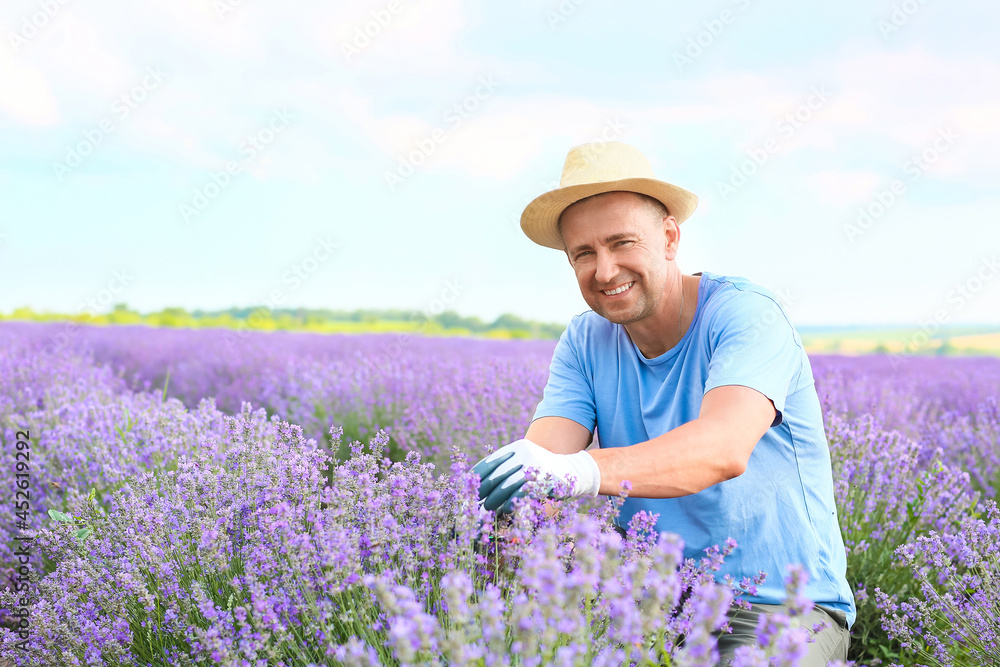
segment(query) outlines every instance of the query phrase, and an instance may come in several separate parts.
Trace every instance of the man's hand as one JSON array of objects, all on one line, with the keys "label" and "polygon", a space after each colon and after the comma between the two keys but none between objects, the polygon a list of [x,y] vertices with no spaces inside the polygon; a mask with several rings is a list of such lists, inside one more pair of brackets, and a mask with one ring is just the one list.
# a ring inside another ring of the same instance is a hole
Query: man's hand
[{"label": "man's hand", "polygon": [[500,508],[502,512],[510,512],[510,501],[516,496],[524,495],[520,488],[526,483],[523,469],[529,467],[537,469],[541,474],[550,474],[568,483],[573,479],[571,496],[596,496],[600,487],[601,474],[595,459],[585,451],[569,454],[556,454],[526,439],[521,439],[499,449],[476,464],[473,469],[481,478],[480,497],[486,509],[493,510]]}]

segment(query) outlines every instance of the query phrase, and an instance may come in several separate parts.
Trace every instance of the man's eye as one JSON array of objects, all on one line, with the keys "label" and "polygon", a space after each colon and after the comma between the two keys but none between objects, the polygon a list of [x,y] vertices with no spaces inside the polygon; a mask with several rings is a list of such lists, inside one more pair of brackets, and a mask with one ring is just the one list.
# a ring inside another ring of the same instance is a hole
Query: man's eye
[{"label": "man's eye", "polygon": [[621,246],[620,245],[633,243],[633,241],[631,240],[622,240],[617,243],[617,245]]}]

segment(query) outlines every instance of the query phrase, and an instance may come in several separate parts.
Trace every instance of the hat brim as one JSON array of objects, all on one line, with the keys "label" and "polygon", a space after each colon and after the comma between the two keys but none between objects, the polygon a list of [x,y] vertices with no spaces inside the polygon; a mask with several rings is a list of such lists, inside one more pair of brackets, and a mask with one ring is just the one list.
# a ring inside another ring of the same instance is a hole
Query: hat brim
[{"label": "hat brim", "polygon": [[541,245],[559,250],[566,249],[558,229],[558,220],[563,211],[572,204],[587,197],[611,191],[633,191],[650,196],[662,202],[679,224],[688,219],[697,207],[699,197],[684,189],[656,179],[646,178],[628,178],[612,181],[571,185],[547,192],[537,197],[526,206],[521,217],[521,228],[532,241]]}]

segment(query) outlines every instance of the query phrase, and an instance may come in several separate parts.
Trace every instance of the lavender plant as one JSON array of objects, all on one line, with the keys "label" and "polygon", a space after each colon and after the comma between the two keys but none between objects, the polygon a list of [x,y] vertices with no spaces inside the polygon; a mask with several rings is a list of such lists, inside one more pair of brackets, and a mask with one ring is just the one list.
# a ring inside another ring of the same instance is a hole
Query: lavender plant
[{"label": "lavender plant", "polygon": [[946,410],[936,418],[919,422],[916,427],[919,433],[918,438],[922,445],[922,455],[928,459],[937,449],[946,452],[949,460],[969,472],[973,486],[986,497],[995,498],[1000,487],[1000,396],[992,395],[972,406],[966,406],[960,410]]},{"label": "lavender plant", "polygon": [[894,551],[900,545],[932,532],[953,529],[975,509],[980,495],[971,489],[968,473],[942,462],[943,452],[939,449],[926,464],[921,461],[921,446],[897,432],[883,430],[871,414],[851,421],[828,414],[826,427],[834,466],[835,494],[847,555],[847,579],[854,585],[857,611],[850,657],[874,661],[900,658],[900,646],[887,635],[880,623],[881,612],[871,594],[877,588],[892,596],[905,598],[917,592],[912,578],[894,562]]},{"label": "lavender plant", "polygon": [[759,617],[756,632],[756,646],[748,646],[737,648],[731,667],[792,667],[798,664],[806,655],[811,638],[810,630],[817,631],[821,628],[807,628],[801,621],[815,606],[813,601],[803,596],[809,574],[799,565],[791,564],[785,578],[787,614],[783,613]]},{"label": "lavender plant", "polygon": [[1000,512],[995,501],[986,501],[986,521],[974,516],[967,517],[957,530],[920,537],[914,542],[899,546],[897,553],[907,566],[919,589],[919,595],[903,601],[876,589],[876,600],[886,614],[884,624],[886,631],[916,655],[923,665],[946,667],[965,667],[1000,664],[1000,532]]},{"label": "lavender plant", "polygon": [[[205,398],[213,398],[220,409],[231,415],[239,411],[242,401],[249,400],[288,421],[302,426],[306,435],[322,443],[330,423],[343,425],[347,442],[367,439],[381,428],[390,435],[390,457],[401,461],[407,451],[419,451],[423,458],[447,467],[452,448],[458,446],[474,461],[489,447],[505,444],[521,436],[542,393],[554,341],[496,341],[465,339],[437,339],[405,335],[331,335],[159,329],[140,327],[77,327],[64,349],[92,357],[98,363],[107,364],[131,390],[148,391],[168,386],[169,394],[193,409]],[[40,343],[59,335],[61,325],[0,323],[0,329],[12,337]],[[348,456],[345,443],[341,458]]]}]

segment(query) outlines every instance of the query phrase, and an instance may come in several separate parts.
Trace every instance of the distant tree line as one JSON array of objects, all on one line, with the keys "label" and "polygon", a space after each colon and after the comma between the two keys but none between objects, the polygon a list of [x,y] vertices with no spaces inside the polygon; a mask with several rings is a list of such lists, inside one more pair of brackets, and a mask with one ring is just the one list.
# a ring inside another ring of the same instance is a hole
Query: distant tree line
[{"label": "distant tree line", "polygon": [[18,308],[9,315],[0,315],[0,320],[63,321],[67,320],[100,325],[140,325],[187,328],[244,328],[249,324],[251,328],[262,330],[292,330],[328,332],[378,332],[411,331],[432,335],[472,335],[503,338],[528,338],[557,339],[566,325],[528,320],[513,314],[503,314],[489,323],[476,316],[466,317],[450,310],[434,315],[418,310],[392,309],[373,309],[343,310],[300,308],[269,308],[261,306],[215,310],[194,310],[172,307],[144,314],[133,310],[123,303],[118,303],[109,313],[71,315],[56,313],[40,313],[28,308]]}]

